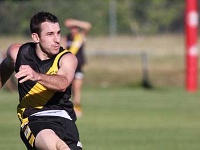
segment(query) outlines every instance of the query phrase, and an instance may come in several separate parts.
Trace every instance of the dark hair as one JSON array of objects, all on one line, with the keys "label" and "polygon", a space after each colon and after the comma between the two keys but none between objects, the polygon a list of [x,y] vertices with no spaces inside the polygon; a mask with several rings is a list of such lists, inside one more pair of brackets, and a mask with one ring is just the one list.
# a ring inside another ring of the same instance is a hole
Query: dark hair
[{"label": "dark hair", "polygon": [[40,12],[39,12],[32,17],[30,23],[30,29],[31,33],[37,33],[39,36],[41,32],[41,23],[45,22],[49,22],[56,23],[58,22],[58,18],[54,15],[48,12],[42,12],[44,11]]}]

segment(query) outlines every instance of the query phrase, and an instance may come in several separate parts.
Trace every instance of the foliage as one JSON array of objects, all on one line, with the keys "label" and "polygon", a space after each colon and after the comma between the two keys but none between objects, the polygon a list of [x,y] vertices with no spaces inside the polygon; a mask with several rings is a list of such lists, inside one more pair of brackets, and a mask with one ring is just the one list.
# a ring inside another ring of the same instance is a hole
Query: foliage
[{"label": "foliage", "polygon": [[[153,33],[160,32],[171,31],[172,29],[178,31],[180,25],[177,24],[183,24],[184,6],[184,5],[183,1],[177,0],[173,1],[163,0],[148,0],[150,1],[142,0],[136,0],[132,3],[132,7],[133,9],[129,12],[131,12],[133,25],[132,29],[135,29],[135,32],[139,33],[142,32],[149,32]],[[182,20],[178,23],[177,20]],[[135,25],[137,27],[134,27],[134,23]],[[176,23],[176,24],[173,23],[177,22]]]},{"label": "foliage", "polygon": [[1,20],[0,27],[1,29],[0,34],[22,34],[29,35],[29,20],[33,14],[39,11],[49,11],[53,13],[60,18],[61,24],[64,20],[64,19],[73,17],[79,19],[90,21],[93,25],[93,28],[91,32],[92,35],[105,35],[109,33],[109,10],[111,6],[110,1],[114,1],[116,5],[117,18],[117,34],[135,34],[133,35],[142,34],[152,33],[173,32],[177,32],[183,29],[184,2],[185,1],[179,0],[170,1],[166,0],[122,0],[107,0],[99,1],[83,0],[85,1],[79,0],[72,1],[70,0],[49,0],[45,1],[35,0],[2,0],[0,3],[0,16]]}]

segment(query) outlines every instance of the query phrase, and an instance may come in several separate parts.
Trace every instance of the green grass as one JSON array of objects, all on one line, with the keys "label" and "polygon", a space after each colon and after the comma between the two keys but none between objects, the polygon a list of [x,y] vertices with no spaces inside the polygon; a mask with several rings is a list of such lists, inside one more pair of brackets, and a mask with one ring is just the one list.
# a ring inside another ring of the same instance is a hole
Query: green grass
[{"label": "green grass", "polygon": [[[83,117],[77,120],[77,124],[79,129],[82,143],[85,150],[152,150],[200,150],[200,99],[199,101],[200,92],[194,93],[189,93],[180,88],[171,88],[153,89],[147,90],[137,87],[128,88],[124,87],[112,88],[89,88],[85,87],[83,91],[82,102],[84,112]],[[16,106],[18,102],[18,96],[15,92],[14,94],[1,91],[0,100],[0,149],[5,150],[25,150],[25,148],[19,137],[19,122],[16,116]]]}]

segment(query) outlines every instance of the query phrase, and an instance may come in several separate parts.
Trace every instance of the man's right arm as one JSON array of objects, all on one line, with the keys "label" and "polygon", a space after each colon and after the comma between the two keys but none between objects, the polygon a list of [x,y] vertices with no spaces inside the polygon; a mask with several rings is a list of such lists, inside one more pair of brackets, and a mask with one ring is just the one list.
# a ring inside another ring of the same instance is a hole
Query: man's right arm
[{"label": "man's right arm", "polygon": [[0,65],[0,90],[2,88],[6,81],[7,81],[14,71],[14,67],[8,64],[10,64],[8,57],[6,57],[2,62]]},{"label": "man's right arm", "polygon": [[3,87],[6,82],[10,77],[14,71],[14,68],[17,55],[19,48],[22,45],[18,44],[13,44],[8,48],[7,53],[7,54],[3,61],[1,62],[0,67],[0,90]]}]

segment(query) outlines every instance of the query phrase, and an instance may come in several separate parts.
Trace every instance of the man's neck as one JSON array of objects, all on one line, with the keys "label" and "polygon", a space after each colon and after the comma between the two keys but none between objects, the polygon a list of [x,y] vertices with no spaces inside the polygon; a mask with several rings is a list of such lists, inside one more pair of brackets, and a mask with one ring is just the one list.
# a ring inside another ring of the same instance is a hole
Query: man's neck
[{"label": "man's neck", "polygon": [[36,55],[37,55],[39,59],[43,61],[44,60],[50,59],[51,57],[46,53],[45,53],[44,49],[43,51],[39,45],[37,45],[36,48]]}]

